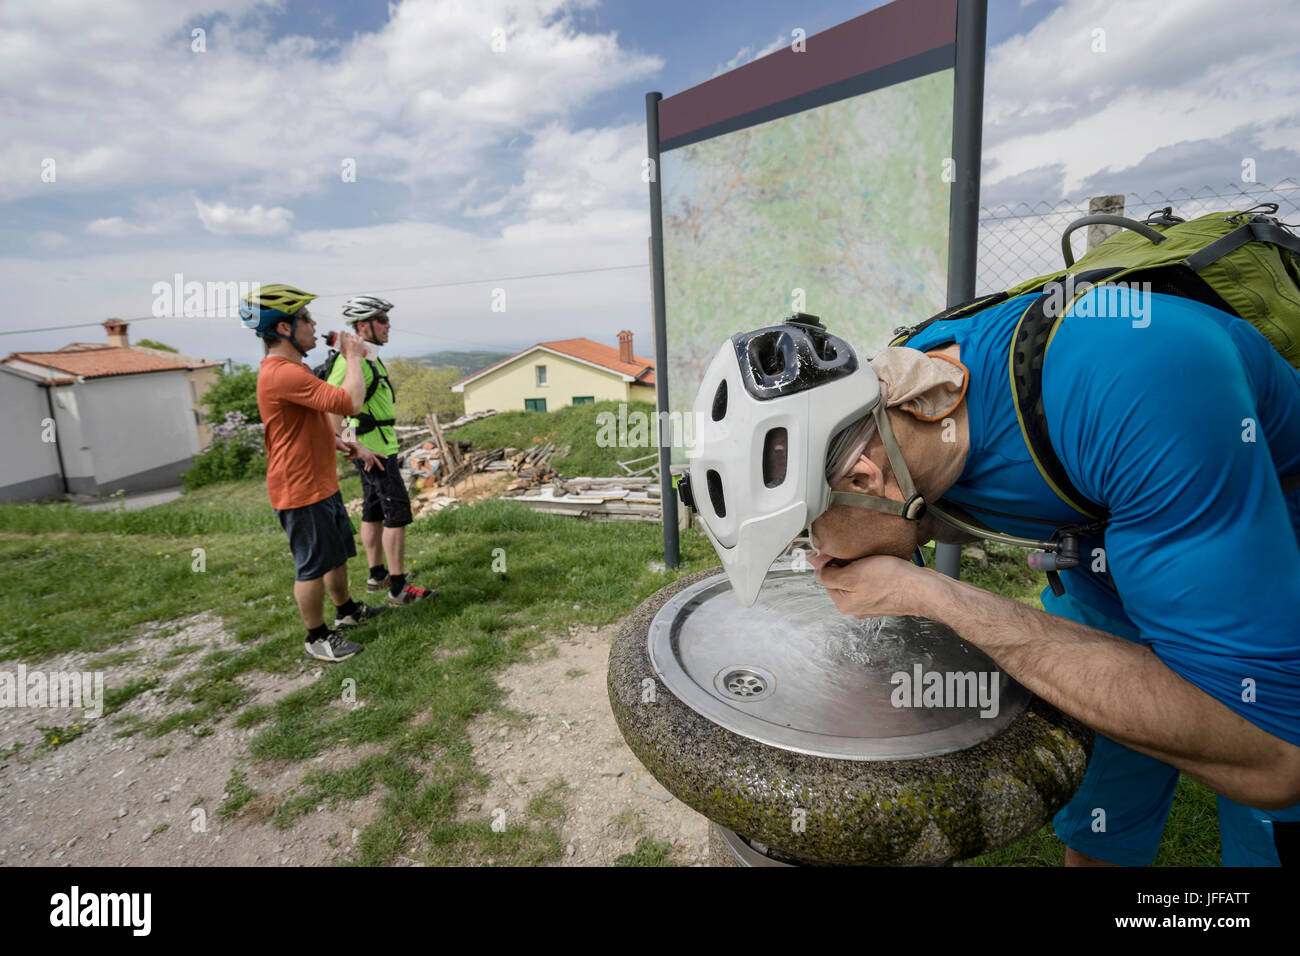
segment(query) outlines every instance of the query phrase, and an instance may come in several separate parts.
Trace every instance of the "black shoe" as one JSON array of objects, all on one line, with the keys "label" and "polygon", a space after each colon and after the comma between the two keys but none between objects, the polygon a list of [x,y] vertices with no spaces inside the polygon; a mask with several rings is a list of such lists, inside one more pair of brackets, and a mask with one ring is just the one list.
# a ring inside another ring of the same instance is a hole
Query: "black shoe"
[{"label": "black shoe", "polygon": [[355,655],[364,649],[361,645],[350,641],[345,638],[336,630],[332,630],[319,640],[304,642],[305,652],[311,657],[320,660],[334,662],[345,660]]},{"label": "black shoe", "polygon": [[352,627],[361,624],[388,609],[383,605],[369,605],[359,602],[355,602],[357,608],[350,614],[337,616],[334,625],[335,629]]}]

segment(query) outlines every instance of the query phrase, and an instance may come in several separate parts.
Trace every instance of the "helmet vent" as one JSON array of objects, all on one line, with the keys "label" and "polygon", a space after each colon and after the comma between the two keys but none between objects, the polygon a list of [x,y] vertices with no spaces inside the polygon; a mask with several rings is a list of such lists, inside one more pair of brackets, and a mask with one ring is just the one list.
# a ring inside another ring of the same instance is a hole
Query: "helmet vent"
[{"label": "helmet vent", "polygon": [[710,469],[706,475],[706,479],[710,500],[714,511],[719,518],[726,518],[726,509],[721,478],[717,471]]},{"label": "helmet vent", "polygon": [[725,379],[719,383],[714,397],[711,417],[714,422],[720,421],[725,417],[727,408],[727,383]]},{"label": "helmet vent", "polygon": [[787,471],[788,451],[788,435],[785,427],[770,429],[765,436],[762,461],[764,487],[773,488],[780,486],[785,480]]}]

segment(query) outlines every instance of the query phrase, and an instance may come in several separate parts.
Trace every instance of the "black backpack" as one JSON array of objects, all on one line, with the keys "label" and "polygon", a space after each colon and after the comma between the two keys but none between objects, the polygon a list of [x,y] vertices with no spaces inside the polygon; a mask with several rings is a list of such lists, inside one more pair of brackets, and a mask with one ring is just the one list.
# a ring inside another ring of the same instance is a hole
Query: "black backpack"
[{"label": "black backpack", "polygon": [[[376,363],[369,359],[364,359],[371,371],[371,380],[366,389],[363,401],[363,407],[368,404],[378,388],[381,380],[387,385],[390,395],[395,403],[395,390],[385,371],[382,375]],[[394,426],[395,418],[383,419],[376,419],[369,413],[364,410],[351,417],[357,421],[356,434],[361,436],[382,426]],[[337,349],[330,349],[324,362],[312,368],[313,374],[323,381],[327,381],[340,354]]]}]

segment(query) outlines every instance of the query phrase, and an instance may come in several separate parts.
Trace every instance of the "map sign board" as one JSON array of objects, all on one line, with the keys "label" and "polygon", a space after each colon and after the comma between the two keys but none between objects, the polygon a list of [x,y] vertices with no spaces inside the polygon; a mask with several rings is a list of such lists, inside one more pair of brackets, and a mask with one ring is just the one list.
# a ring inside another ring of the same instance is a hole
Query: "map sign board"
[{"label": "map sign board", "polygon": [[[778,323],[794,312],[810,312],[866,356],[886,345],[893,330],[942,310],[950,297],[951,237],[962,184],[977,190],[978,133],[975,138],[974,169],[954,144],[972,109],[960,97],[958,15],[971,0],[898,0],[814,36],[793,38],[790,46],[668,98],[647,97],[649,143],[657,179],[651,183],[652,256],[655,273],[656,343],[661,420],[686,421],[702,374],[719,348],[733,333]],[[688,435],[671,439],[673,464],[686,462]],[[981,84],[983,19],[978,22]]]}]

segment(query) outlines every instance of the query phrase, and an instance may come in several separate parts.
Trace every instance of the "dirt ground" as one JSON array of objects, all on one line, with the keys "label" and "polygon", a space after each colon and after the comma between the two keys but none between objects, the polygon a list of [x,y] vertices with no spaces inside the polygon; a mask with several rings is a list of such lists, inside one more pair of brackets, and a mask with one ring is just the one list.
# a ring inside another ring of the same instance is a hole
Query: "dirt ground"
[{"label": "dirt ground", "polygon": [[618,624],[599,629],[572,626],[568,638],[555,639],[534,661],[510,666],[497,681],[510,694],[503,706],[529,717],[524,727],[498,717],[479,718],[471,727],[476,761],[493,780],[487,792],[464,808],[466,817],[490,818],[495,810],[504,809],[506,822],[521,819],[530,800],[557,779],[568,783],[567,816],[560,832],[566,841],[564,865],[612,865],[619,855],[632,852],[639,838],[647,835],[673,844],[672,862],[689,865],[708,862],[708,821],[670,795],[649,775],[624,743],[611,713],[606,690],[606,670],[609,648],[618,631]]},{"label": "dirt ground", "polygon": [[[120,736],[116,718],[133,716],[153,722],[186,706],[185,700],[165,701],[164,685],[194,668],[207,652],[236,646],[217,618],[206,612],[172,624],[178,631],[161,637],[161,626],[114,650],[141,652],[132,661],[104,667],[106,687],[120,687],[134,679],[163,674],[163,684],[139,695],[109,719],[86,721],[80,712],[33,708],[0,708],[0,865],[320,865],[348,861],[360,830],[377,816],[380,792],[333,810],[322,804],[287,830],[275,829],[267,818],[308,770],[344,768],[373,752],[373,746],[333,751],[302,763],[250,762],[247,747],[258,728],[237,729],[227,717],[206,737],[178,728],[161,737]],[[653,836],[673,844],[673,861],[690,865],[707,860],[707,822],[659,787],[622,742],[606,701],[605,672],[609,646],[617,627],[598,630],[570,628],[570,634],[539,647],[534,660],[512,666],[497,679],[510,693],[504,705],[527,719],[521,727],[495,716],[482,718],[471,726],[476,759],[492,781],[486,793],[472,797],[463,809],[464,818],[492,818],[493,810],[504,809],[507,821],[523,821],[529,800],[554,780],[566,781],[563,865],[607,865],[634,848],[639,836]],[[256,692],[247,704],[267,704],[320,676],[322,667],[307,661],[292,675],[245,674],[238,681]],[[246,773],[245,783],[260,794],[231,819],[218,814],[233,767]],[[86,671],[95,654],[68,653],[29,667],[43,671]],[[88,727],[79,737],[50,748],[38,747],[43,727],[76,725]]]}]

